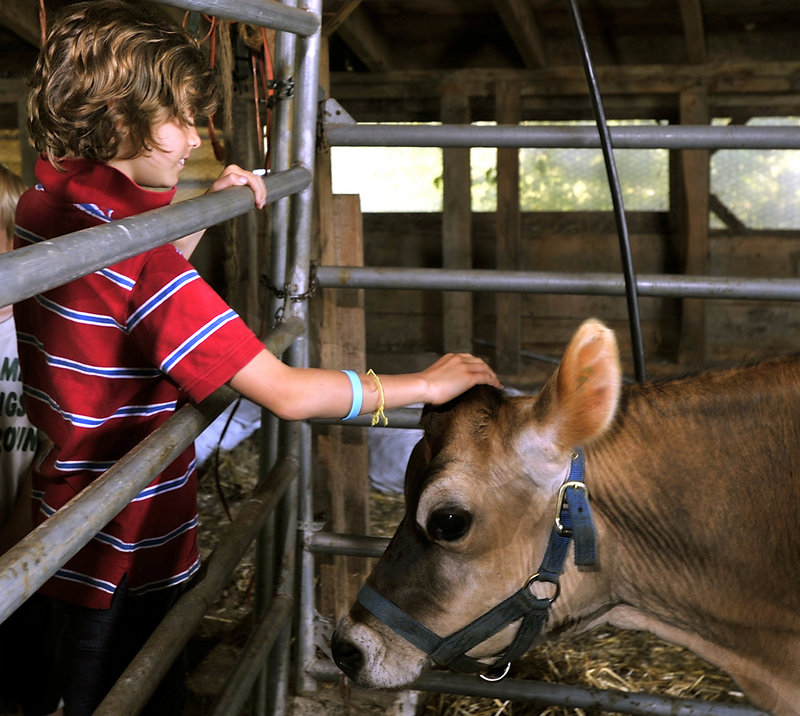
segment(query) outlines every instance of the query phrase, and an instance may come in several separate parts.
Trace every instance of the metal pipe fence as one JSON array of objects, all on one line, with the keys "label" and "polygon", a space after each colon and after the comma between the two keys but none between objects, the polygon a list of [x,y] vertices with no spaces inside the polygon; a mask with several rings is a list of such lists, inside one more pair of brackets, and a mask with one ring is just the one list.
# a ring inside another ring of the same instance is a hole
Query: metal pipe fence
[{"label": "metal pipe fence", "polygon": [[[198,405],[187,404],[158,429],[79,494],[0,557],[0,623],[4,620],[41,586],[69,559],[73,556],[189,445],[239,394],[224,385]],[[266,340],[267,347],[274,352],[284,350],[300,333],[303,326],[297,318],[275,330]]]},{"label": "metal pipe fence", "polygon": [[[485,697],[524,703],[532,702],[542,706],[560,706],[585,709],[597,709],[636,716],[770,716],[766,712],[749,706],[668,697],[652,694],[593,689],[528,680],[508,678],[498,682],[487,682],[479,677],[453,673],[431,671],[423,674],[409,687],[415,690],[480,697]],[[312,667],[315,677],[321,681],[337,681],[339,677],[336,667],[326,660],[317,660]]]},{"label": "metal pipe fence", "polygon": [[[258,566],[274,572],[273,592],[262,594],[256,626],[215,707],[215,715],[236,713],[259,678],[264,679],[264,660],[269,651],[269,701],[259,696],[255,713],[285,714],[287,706],[291,641],[286,618],[294,605],[297,627],[295,676],[298,691],[312,691],[317,680],[332,681],[342,677],[331,663],[317,661],[314,642],[315,552],[377,556],[386,544],[384,540],[316,531],[312,498],[310,423],[274,424],[268,437],[270,455],[287,455],[271,469],[203,568],[200,580],[168,615],[100,707],[99,714],[137,714],[256,535],[279,500],[283,506],[269,535],[281,541],[277,565]],[[289,109],[276,109],[274,171],[266,176],[269,204],[275,204],[271,277],[288,295],[280,306],[287,320],[265,340],[268,348],[297,367],[309,365],[307,327],[314,164],[317,122],[321,0],[309,0],[299,9],[296,0],[161,0],[164,4],[273,28],[285,34],[279,69],[298,86]],[[1,622],[138,493],[237,396],[224,387],[198,406],[186,406],[156,433],[0,559]],[[252,192],[240,186],[0,255],[0,306],[27,298],[159,245],[252,210]],[[315,277],[325,287],[574,293],[625,295],[622,275],[320,267]],[[323,138],[330,146],[541,147],[600,147],[596,127],[401,125],[326,124]],[[780,127],[659,127],[610,127],[612,141],[616,148],[756,148],[799,149],[800,130]],[[639,295],[800,300],[800,287],[793,281],[674,276],[637,276]],[[495,685],[460,675],[431,673],[423,676],[413,688],[507,698],[602,707],[587,690],[508,680]],[[613,693],[604,703],[623,713],[715,714],[719,716],[757,716],[754,709],[709,705],[650,696]],[[392,411],[392,426],[416,427],[419,410]],[[299,531],[304,547],[295,566],[295,536]],[[350,424],[368,425],[368,415]],[[294,598],[295,576],[300,590]]]},{"label": "metal pipe fence", "polygon": [[[600,148],[600,136],[595,126],[510,125],[363,124],[327,123],[324,136],[327,144],[333,146],[430,147],[564,148]],[[614,149],[800,149],[800,128],[779,126],[738,126],[676,125],[619,125],[608,127]]]},{"label": "metal pipe fence", "polygon": [[[232,187],[222,191],[211,193],[137,215],[34,244],[0,255],[0,306],[23,300],[153,248],[253,210],[253,191],[248,187]],[[266,177],[268,205],[308,187],[311,181],[311,173],[307,168],[297,166],[284,172]]]},{"label": "metal pipe fence", "polygon": [[[295,481],[258,536],[256,544],[256,570],[254,616],[262,625],[267,618],[264,613],[274,592],[277,600],[284,591],[294,596],[296,557],[297,485]],[[281,716],[285,711],[289,698],[291,631],[291,614],[282,623],[267,659],[261,660],[261,671],[252,690],[253,713]],[[271,218],[271,253],[268,274],[274,288],[285,287],[288,259],[290,199],[286,198],[274,203]],[[287,437],[296,433],[296,427],[285,424],[266,411],[262,411],[262,430],[259,481],[267,479],[277,455],[292,454],[297,441]],[[270,152],[270,169],[275,172],[288,171],[293,158],[292,125],[292,101],[288,98],[277,103],[274,109]],[[280,87],[293,87],[297,38],[293,33],[277,32],[275,43],[275,79]],[[274,292],[269,299],[269,315],[274,316],[284,309],[282,299]],[[286,0],[286,5],[297,7],[297,0]],[[241,661],[248,661],[246,648]],[[281,535],[283,544],[276,544]]]},{"label": "metal pipe fence", "polygon": [[[250,644],[232,675],[237,701],[247,696],[242,690],[251,687],[260,663],[286,625],[293,601],[296,501],[291,498],[297,474],[298,459],[289,457],[278,464],[263,481],[201,570],[201,577],[170,612],[97,711],[113,715],[138,713],[185,643],[279,500],[286,503],[281,540],[284,550],[270,599],[256,634],[257,642]],[[210,424],[238,395],[224,386],[199,405],[186,406],[62,509],[0,557],[0,622],[12,613]],[[191,199],[177,204],[20,249],[0,257],[0,306],[18,302],[160,245],[253,210],[253,194],[247,187],[237,187]],[[315,100],[301,114],[305,127],[298,125],[291,130],[305,134],[306,153],[291,163],[281,160],[282,169],[265,175],[268,205],[280,202],[282,208],[297,194],[305,191],[304,222],[294,229],[294,237],[282,236],[284,248],[301,232],[307,232],[301,243],[310,244],[310,198],[316,118],[317,73],[310,70],[319,64],[318,52],[301,59],[306,68],[294,77],[297,65],[294,44],[287,41],[282,70],[289,84],[296,81],[301,92]],[[307,44],[319,44],[320,7],[299,9],[293,0],[282,3],[265,0],[164,0],[164,4],[273,28],[308,39]],[[267,348],[280,356],[305,332],[303,311],[293,311],[264,339]],[[285,702],[288,687],[281,683],[280,692]],[[283,650],[279,659],[288,661],[288,649]],[[308,249],[299,258],[308,264]],[[288,666],[279,676],[288,680]],[[279,136],[280,144],[288,143],[290,138]],[[267,713],[264,702],[256,713]],[[295,436],[285,444],[298,445]],[[229,707],[221,703],[219,714]]]},{"label": "metal pipe fence", "polygon": [[[538,294],[597,295],[619,296],[625,295],[625,283],[621,274],[609,273],[579,273],[478,270],[422,269],[390,267],[363,267],[319,266],[316,273],[319,286],[355,289],[393,289],[492,292],[514,292]],[[662,274],[641,274],[636,277],[639,296],[655,297],[799,301],[800,297],[800,282],[796,279],[702,276]]]},{"label": "metal pipe fence", "polygon": [[[286,458],[272,471],[270,482],[258,488],[241,508],[207,561],[197,582],[178,601],[146,643],[95,711],[93,716],[125,716],[136,714],[146,704],[172,663],[184,647],[206,613],[220,593],[267,518],[290,485],[297,478],[298,464],[291,458]],[[277,604],[279,614],[286,610],[285,601],[291,602],[291,597],[285,597]],[[238,685],[243,689],[250,687],[256,674],[252,673],[247,683]],[[233,672],[241,674],[238,666]]]},{"label": "metal pipe fence", "polygon": [[256,625],[254,630],[244,646],[239,660],[226,681],[222,691],[211,712],[211,716],[234,716],[240,712],[244,705],[256,679],[264,669],[267,655],[290,622],[293,603],[291,597],[284,595],[277,595],[268,606],[266,612]]},{"label": "metal pipe fence", "polygon": [[157,0],[162,4],[237,21],[262,26],[303,36],[311,35],[319,31],[321,23],[319,13],[308,12],[274,0]]},{"label": "metal pipe fence", "polygon": [[[306,79],[299,87],[295,97],[295,110],[293,126],[293,157],[295,162],[314,170],[317,145],[317,120],[319,113],[319,79],[321,38],[319,33],[313,36],[297,38],[297,73]],[[313,214],[313,186],[296,194],[292,201],[289,226],[292,239],[286,282],[289,303],[286,307],[308,324],[308,295],[311,285],[311,245]],[[302,551],[298,563],[298,586],[296,620],[297,637],[295,648],[295,683],[299,692],[313,691],[315,684],[306,666],[316,657],[313,640],[315,592],[314,558]],[[311,434],[310,425],[306,422],[297,425],[294,432],[295,441],[293,453],[301,463],[297,491],[297,527],[300,534],[313,519]],[[292,345],[287,355],[287,362],[298,367],[308,367],[310,363],[308,339],[303,337]],[[322,0],[307,0],[306,5],[310,12],[320,14],[322,9]],[[283,703],[282,712],[287,708]]]}]

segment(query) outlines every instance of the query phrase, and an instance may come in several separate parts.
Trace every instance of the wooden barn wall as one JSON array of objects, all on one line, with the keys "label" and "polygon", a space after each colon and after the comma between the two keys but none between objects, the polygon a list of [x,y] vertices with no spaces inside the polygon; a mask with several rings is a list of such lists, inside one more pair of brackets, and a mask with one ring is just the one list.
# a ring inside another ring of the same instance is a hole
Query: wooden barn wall
[{"label": "wooden barn wall", "polygon": [[[709,354],[717,362],[745,362],[782,353],[800,350],[800,303],[788,301],[773,302],[759,301],[720,301],[708,301],[707,320],[707,341],[710,349]],[[711,275],[787,278],[800,278],[800,235],[796,232],[775,232],[741,236],[729,235],[711,236],[709,241],[710,271]]]},{"label": "wooden barn wall", "polygon": [[[379,370],[404,370],[420,367],[442,351],[443,320],[441,292],[404,290],[370,290],[365,297],[368,364]],[[603,320],[616,330],[628,375],[632,375],[626,301],[624,297],[525,294],[521,299],[522,359],[519,374],[506,377],[522,388],[537,386],[553,368],[538,356],[557,357],[579,322],[592,315]],[[620,272],[619,243],[612,215],[605,213],[525,213],[521,219],[522,238],[520,270],[568,272]],[[707,363],[743,362],[800,349],[800,305],[790,302],[733,301],[707,300]],[[437,214],[385,214],[363,215],[365,264],[369,266],[437,267],[441,265],[441,216]],[[709,271],[710,275],[754,277],[797,277],[800,273],[800,234],[775,232],[737,236],[728,234],[712,236],[709,246]],[[640,297],[640,309],[648,375],[662,375],[698,367],[675,365],[680,312],[680,300]],[[627,217],[636,274],[673,273],[674,260],[668,215],[659,213],[631,213]],[[473,297],[475,351],[494,361],[495,295],[477,291]],[[495,214],[473,214],[473,267],[494,268]]]}]

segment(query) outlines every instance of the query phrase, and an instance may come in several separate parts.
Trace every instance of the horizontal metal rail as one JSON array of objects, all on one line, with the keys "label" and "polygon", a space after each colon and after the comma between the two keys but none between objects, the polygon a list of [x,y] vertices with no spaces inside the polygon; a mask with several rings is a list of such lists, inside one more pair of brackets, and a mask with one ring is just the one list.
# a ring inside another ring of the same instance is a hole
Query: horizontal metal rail
[{"label": "horizontal metal rail", "polygon": [[[613,273],[576,273],[437,269],[378,267],[320,266],[317,270],[318,285],[324,288],[353,288],[494,292],[512,292],[546,294],[595,295],[625,296],[624,276]],[[800,283],[799,279],[698,276],[658,274],[642,275],[635,277],[639,295],[658,297],[796,301],[800,298]]]},{"label": "horizontal metal rail", "polygon": [[304,36],[313,35],[320,27],[320,18],[310,12],[281,4],[272,0],[157,0],[159,3],[214,16],[288,32]]},{"label": "horizontal metal rail", "polygon": [[[249,187],[232,187],[96,227],[74,232],[0,255],[0,307],[38,294],[161,245],[254,209],[253,192]],[[267,203],[273,203],[310,185],[311,173],[301,166],[267,176]]]},{"label": "horizontal metal rail", "polygon": [[[94,712],[94,716],[132,716],[140,712],[192,635],[203,617],[219,595],[257,534],[289,486],[298,477],[299,467],[295,458],[284,458],[271,472],[268,480],[252,494],[222,536],[219,543],[206,562],[198,582],[181,597]],[[283,628],[283,621],[277,627]]]},{"label": "horizontal metal rail", "polygon": [[[408,689],[469,696],[494,698],[519,702],[536,702],[542,704],[587,709],[597,709],[640,716],[770,716],[765,712],[751,706],[666,697],[654,694],[636,693],[588,688],[509,678],[490,683],[483,680],[479,677],[445,672],[428,671],[410,685]],[[322,681],[337,682],[343,674],[330,661],[318,659],[311,667],[312,676]]]},{"label": "horizontal metal rail", "polygon": [[[0,557],[0,623],[6,619],[34,592],[90,540],[190,444],[239,394],[224,385],[196,407],[190,404],[183,407],[138,446]],[[283,353],[302,332],[303,326],[299,319],[291,319],[269,335],[265,342],[268,349],[277,354]]]},{"label": "horizontal metal rail", "polygon": [[[396,408],[385,411],[388,423],[385,427],[381,421],[372,426],[372,415],[368,414],[364,414],[351,419],[347,421],[346,425],[355,426],[372,427],[376,429],[393,428],[419,428],[419,424],[422,408],[407,407],[409,408]],[[331,424],[342,425],[341,419],[332,419],[316,418],[308,421],[317,424]]]},{"label": "horizontal metal rail", "polygon": [[[600,136],[596,126],[510,125],[361,124],[330,123],[325,124],[325,141],[331,146],[431,147],[566,148],[600,148]],[[619,125],[608,128],[614,148],[657,149],[800,149],[800,127],[775,126],[641,125]]]},{"label": "horizontal metal rail", "polygon": [[313,553],[319,553],[352,556],[372,557],[376,558],[382,555],[389,543],[389,538],[345,534],[321,531],[309,533],[304,541],[304,547]]}]

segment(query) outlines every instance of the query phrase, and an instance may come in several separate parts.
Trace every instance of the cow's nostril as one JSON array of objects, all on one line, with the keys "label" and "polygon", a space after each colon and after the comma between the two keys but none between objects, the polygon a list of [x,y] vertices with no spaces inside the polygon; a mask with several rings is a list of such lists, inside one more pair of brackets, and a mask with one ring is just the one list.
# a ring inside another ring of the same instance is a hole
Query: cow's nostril
[{"label": "cow's nostril", "polygon": [[360,649],[352,643],[334,637],[331,644],[333,657],[336,664],[344,673],[354,680],[356,675],[362,666],[364,661],[363,655]]}]

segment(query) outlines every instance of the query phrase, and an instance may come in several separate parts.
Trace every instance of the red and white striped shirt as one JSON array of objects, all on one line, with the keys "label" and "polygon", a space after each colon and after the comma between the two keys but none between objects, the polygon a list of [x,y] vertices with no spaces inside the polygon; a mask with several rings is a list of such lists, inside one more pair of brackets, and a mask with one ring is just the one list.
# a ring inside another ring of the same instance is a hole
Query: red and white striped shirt
[{"label": "red and white striped shirt", "polygon": [[[15,305],[20,364],[29,419],[53,441],[54,447],[34,475],[34,498],[40,500],[36,521],[46,519],[156,429],[187,401],[200,401],[226,382],[264,348],[260,341],[171,244],[164,245]],[[43,587],[46,594],[89,607],[105,608],[124,574],[133,593],[143,593],[186,581],[198,568],[195,450],[192,446],[170,465]],[[16,212],[16,246],[23,246],[167,205],[175,193],[144,190],[108,164],[85,160],[64,160],[62,173],[41,158],[36,165],[37,184],[22,195]]]}]

